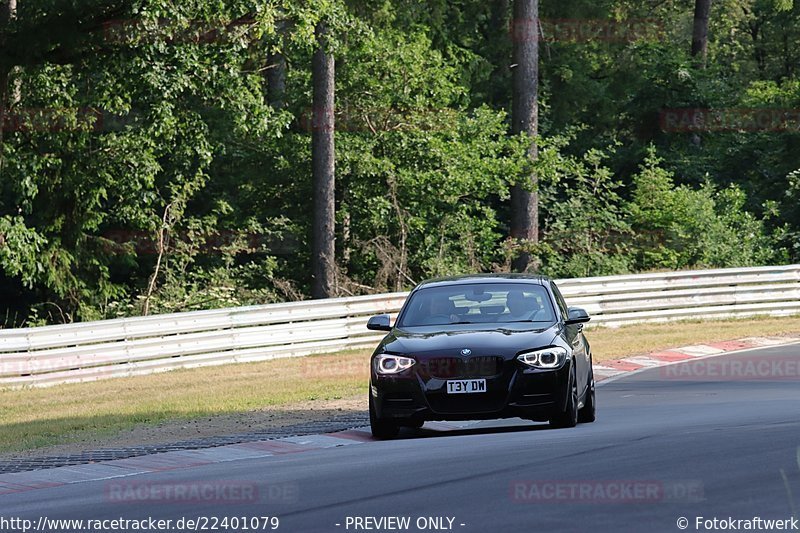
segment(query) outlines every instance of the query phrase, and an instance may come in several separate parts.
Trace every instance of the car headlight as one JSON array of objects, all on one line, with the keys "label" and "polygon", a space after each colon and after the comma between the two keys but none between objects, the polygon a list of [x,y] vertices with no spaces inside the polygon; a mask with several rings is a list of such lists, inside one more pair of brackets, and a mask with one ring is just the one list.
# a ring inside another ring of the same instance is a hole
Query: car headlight
[{"label": "car headlight", "polygon": [[374,362],[375,371],[379,374],[384,375],[388,375],[397,374],[410,368],[415,364],[415,360],[407,357],[384,354],[380,354],[375,357]]},{"label": "car headlight", "polygon": [[561,347],[550,347],[523,353],[517,356],[517,360],[529,366],[534,368],[551,369],[558,368],[563,365],[567,357],[567,350]]}]

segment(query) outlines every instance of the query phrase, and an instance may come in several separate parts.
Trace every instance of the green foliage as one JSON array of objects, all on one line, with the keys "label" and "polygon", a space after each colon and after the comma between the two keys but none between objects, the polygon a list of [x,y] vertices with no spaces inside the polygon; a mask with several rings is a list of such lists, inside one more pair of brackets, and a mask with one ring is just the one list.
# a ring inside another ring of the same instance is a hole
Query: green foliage
[{"label": "green foliage", "polygon": [[638,229],[638,267],[642,269],[681,269],[689,267],[728,267],[761,265],[780,258],[776,243],[765,231],[764,223],[745,210],[746,196],[736,185],[720,190],[708,182],[697,190],[685,185],[675,187],[672,174],[660,166],[662,162],[652,150],[634,179],[634,192],[630,208],[632,225]]},{"label": "green foliage", "polygon": [[0,218],[0,235],[2,235],[2,242],[0,242],[0,265],[7,276],[18,277],[24,285],[30,288],[39,280],[46,267],[41,261],[41,254],[46,243],[45,239],[33,230],[25,226],[24,221],[21,217],[4,216]]},{"label": "green foliage", "polygon": [[488,198],[508,198],[507,176],[517,174],[524,159],[524,144],[507,136],[503,114],[480,108],[470,115],[455,114],[435,131],[392,132],[369,139],[354,139],[343,142],[343,152],[353,147],[355,156],[343,157],[342,176],[352,185],[348,211],[352,218],[354,243],[374,257],[373,268],[382,273],[384,285],[392,280],[398,288],[420,278],[489,269],[496,258],[496,244],[501,239],[500,224],[495,209],[486,202]]},{"label": "green foliage", "polygon": [[542,161],[553,161],[557,164],[541,165],[543,185],[541,189],[541,202],[547,213],[543,234],[544,242],[541,259],[543,270],[553,277],[579,277],[616,274],[629,272],[632,267],[627,241],[632,232],[627,220],[624,203],[618,193],[621,183],[615,180],[612,173],[604,164],[608,156],[601,150],[590,150],[581,158],[568,157],[564,158],[553,157],[561,147],[556,143],[543,149]]},{"label": "green foliage", "polygon": [[[0,288],[3,292],[7,326],[80,320],[298,299],[308,294],[311,214],[311,56],[316,46],[315,26],[326,21],[337,70],[337,291],[343,295],[409,287],[424,277],[509,268],[509,186],[530,175],[526,138],[508,135],[512,71],[508,2],[425,0],[233,0],[224,2],[205,0],[20,0],[18,17],[0,27],[0,72],[20,89],[20,102],[10,102],[14,127],[3,127],[0,143]],[[667,108],[799,109],[800,4],[782,0],[719,0],[712,11],[708,68],[698,69],[689,55],[692,20],[688,2],[579,1],[540,3],[543,18],[651,24],[643,38],[552,39],[541,42],[539,174],[541,242],[531,249],[542,272],[558,277],[601,275],[656,269],[735,266],[796,261],[800,256],[800,140],[796,121],[784,129],[678,132],[662,130],[658,115]],[[274,110],[267,101],[267,76],[272,54],[283,53],[288,65],[285,106]]]}]

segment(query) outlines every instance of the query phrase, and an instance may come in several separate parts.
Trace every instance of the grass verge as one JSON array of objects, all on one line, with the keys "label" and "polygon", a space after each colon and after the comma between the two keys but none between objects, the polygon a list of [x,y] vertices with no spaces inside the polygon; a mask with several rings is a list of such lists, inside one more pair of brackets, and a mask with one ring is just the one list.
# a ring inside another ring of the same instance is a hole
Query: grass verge
[{"label": "grass verge", "polygon": [[[177,371],[153,375],[39,389],[0,390],[0,454],[112,435],[136,426],[188,420],[285,407],[316,400],[330,400],[367,394],[367,364],[370,351],[352,351],[337,354]],[[751,336],[798,334],[800,330],[800,317],[688,322],[630,326],[615,329],[596,328],[587,331],[596,362],[691,344],[728,340]]]}]

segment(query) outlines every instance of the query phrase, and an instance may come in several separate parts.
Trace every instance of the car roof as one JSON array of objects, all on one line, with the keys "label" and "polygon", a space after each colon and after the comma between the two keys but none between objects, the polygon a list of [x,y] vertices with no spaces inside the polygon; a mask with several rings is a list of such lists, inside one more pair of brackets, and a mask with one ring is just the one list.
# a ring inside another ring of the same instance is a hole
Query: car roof
[{"label": "car roof", "polygon": [[430,279],[422,282],[414,290],[425,288],[442,286],[478,283],[494,284],[507,283],[534,284],[545,285],[551,281],[548,277],[534,274],[503,273],[499,274],[473,274]]}]

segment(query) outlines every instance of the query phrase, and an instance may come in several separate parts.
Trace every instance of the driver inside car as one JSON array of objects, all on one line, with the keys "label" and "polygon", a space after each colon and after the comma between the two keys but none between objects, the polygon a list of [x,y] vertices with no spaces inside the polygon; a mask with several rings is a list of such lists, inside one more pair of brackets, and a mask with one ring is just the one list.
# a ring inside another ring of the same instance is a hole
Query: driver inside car
[{"label": "driver inside car", "polygon": [[541,309],[541,307],[535,299],[525,297],[522,291],[510,291],[507,295],[506,305],[508,309],[508,313],[507,318],[511,321],[522,321],[533,320]]},{"label": "driver inside car", "polygon": [[449,299],[432,298],[429,303],[429,313],[425,323],[432,325],[440,324],[449,322],[452,323],[460,322],[460,318],[456,313],[456,305]]}]

